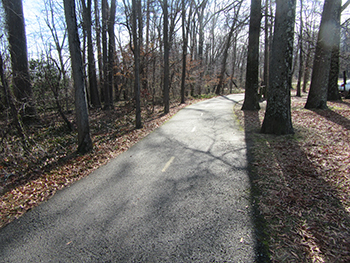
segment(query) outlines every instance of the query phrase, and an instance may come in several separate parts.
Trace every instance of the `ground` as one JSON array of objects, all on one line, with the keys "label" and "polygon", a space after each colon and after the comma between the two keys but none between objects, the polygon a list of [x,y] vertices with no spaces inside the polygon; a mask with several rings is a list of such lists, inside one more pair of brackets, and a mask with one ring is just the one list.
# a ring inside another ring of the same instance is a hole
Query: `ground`
[{"label": "ground", "polygon": [[329,109],[312,111],[304,109],[306,94],[301,98],[292,96],[292,120],[295,131],[294,135],[282,136],[264,135],[259,133],[265,110],[266,104],[262,103],[262,110],[258,112],[241,111],[239,103],[234,109],[235,113],[246,133],[246,137],[252,158],[251,169],[253,173],[253,188],[259,210],[264,220],[264,228],[273,262],[350,262],[350,256],[350,100],[339,102],[328,102]]}]

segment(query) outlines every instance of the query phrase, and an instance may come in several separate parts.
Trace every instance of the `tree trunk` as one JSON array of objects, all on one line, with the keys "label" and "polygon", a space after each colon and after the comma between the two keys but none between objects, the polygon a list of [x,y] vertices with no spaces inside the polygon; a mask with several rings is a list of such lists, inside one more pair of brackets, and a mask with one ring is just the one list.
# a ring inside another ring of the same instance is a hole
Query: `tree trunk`
[{"label": "tree trunk", "polygon": [[245,98],[242,108],[242,110],[260,110],[258,94],[259,82],[259,38],[260,34],[261,12],[261,0],[251,0],[251,9],[250,18],[249,35],[248,52],[246,73]]},{"label": "tree trunk", "polygon": [[98,69],[99,75],[98,86],[98,90],[101,91],[100,94],[100,98],[102,101],[104,97],[103,91],[102,93],[103,89],[101,83],[103,79],[103,65],[102,60],[101,41],[101,32],[100,21],[100,17],[99,4],[98,6],[99,1],[98,0],[94,0],[95,21],[96,40],[97,52]]},{"label": "tree trunk", "polygon": [[327,109],[327,98],[329,78],[330,67],[331,61],[332,47],[334,46],[334,42],[336,26],[336,19],[335,15],[336,7],[338,6],[337,2],[342,0],[325,0],[324,7],[322,15],[321,23],[317,41],[314,62],[310,88],[307,101],[305,108],[310,109],[314,108],[321,109]]},{"label": "tree trunk", "polygon": [[92,38],[92,21],[91,14],[92,10],[91,5],[91,0],[87,0],[87,4],[86,6],[85,0],[82,0],[84,24],[87,36],[88,59],[88,72],[89,84],[90,96],[90,100],[92,107],[96,108],[100,108],[101,106],[98,89],[97,82],[96,70],[94,54]]},{"label": "tree trunk", "polygon": [[73,75],[75,94],[75,104],[76,118],[78,134],[78,152],[83,154],[92,150],[93,146],[90,134],[87,102],[84,83],[83,69],[83,65],[80,47],[80,44],[77,26],[76,16],[75,9],[75,0],[64,0],[64,7],[66,20],[68,31],[69,48],[71,57],[71,62]]},{"label": "tree trunk", "polygon": [[112,0],[111,3],[108,21],[108,64],[107,87],[106,91],[108,95],[106,99],[108,98],[108,108],[113,108],[113,96],[114,76],[115,54],[115,37],[114,28],[115,24],[116,6],[116,0]]},{"label": "tree trunk", "polygon": [[142,128],[141,114],[140,97],[140,50],[138,28],[138,19],[142,19],[139,16],[139,9],[141,9],[141,5],[140,0],[132,0],[132,33],[134,57],[134,73],[135,77],[134,84],[134,88],[136,107],[136,129],[138,129]]},{"label": "tree trunk", "polygon": [[163,92],[164,112],[165,114],[169,113],[169,47],[168,26],[168,5],[167,0],[163,0],[163,28],[163,32],[164,52],[164,81]]},{"label": "tree trunk", "polygon": [[267,102],[267,106],[264,119],[261,130],[262,133],[279,135],[292,134],[294,133],[291,118],[290,92],[291,86],[291,77],[293,53],[294,28],[295,16],[296,0],[277,0],[276,4],[275,27],[272,48],[273,51],[271,60],[270,79],[270,87]]},{"label": "tree trunk", "polygon": [[302,17],[303,5],[303,0],[300,0],[300,23],[299,42],[299,53],[300,51],[299,58],[299,68],[298,77],[297,88],[297,92],[296,96],[301,97],[301,83],[302,75],[304,70],[303,65],[304,67],[304,62],[303,57],[304,59],[303,44],[303,21]]},{"label": "tree trunk", "polygon": [[188,36],[188,28],[186,25],[186,9],[185,0],[182,0],[182,36],[183,40],[182,53],[182,67],[181,86],[181,104],[184,104],[185,102],[185,90],[186,70],[187,54]]},{"label": "tree trunk", "polygon": [[267,93],[269,86],[269,80],[270,60],[270,33],[269,14],[269,0],[265,0],[265,37],[264,56],[264,86],[263,95],[265,99],[267,97]]},{"label": "tree trunk", "polygon": [[32,90],[29,73],[27,51],[27,45],[23,11],[22,0],[2,0],[3,6],[5,10],[7,28],[8,32],[8,38],[12,69],[14,93],[19,102],[23,104],[24,111],[22,113],[23,121],[30,122],[37,119],[37,114],[32,97]]},{"label": "tree trunk", "polygon": [[107,0],[102,0],[102,54],[103,60],[102,58],[103,69],[103,73],[102,86],[104,98],[104,109],[106,110],[110,109],[110,101],[108,89],[108,49],[107,38],[107,34],[108,28],[107,30],[108,24],[108,5]]},{"label": "tree trunk", "polygon": [[327,99],[328,101],[332,101],[341,100],[341,97],[339,91],[338,84],[339,70],[340,42],[341,24],[340,26],[341,18],[341,1],[337,0],[336,0],[337,6],[335,7],[336,27],[334,35],[335,35],[334,40],[334,46],[332,47],[331,60],[328,89]]}]

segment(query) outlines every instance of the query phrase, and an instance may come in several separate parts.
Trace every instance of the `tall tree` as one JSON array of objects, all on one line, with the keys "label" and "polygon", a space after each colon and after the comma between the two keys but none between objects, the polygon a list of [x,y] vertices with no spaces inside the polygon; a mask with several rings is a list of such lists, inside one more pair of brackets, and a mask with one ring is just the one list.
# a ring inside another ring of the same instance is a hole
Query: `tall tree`
[{"label": "tall tree", "polygon": [[[182,66],[181,85],[181,104],[185,103],[185,88],[186,72],[187,52],[189,25],[190,24],[186,22],[186,1],[182,0],[181,5],[182,3],[182,36],[183,40],[182,53]],[[190,16],[192,12],[192,6],[191,4],[189,15]]]},{"label": "tall tree", "polygon": [[301,97],[301,82],[302,76],[304,69],[304,60],[303,39],[303,0],[300,0],[300,22],[299,41],[299,70],[298,74],[297,91],[297,95],[295,96]]},{"label": "tall tree", "polygon": [[243,105],[241,110],[260,110],[258,94],[259,80],[259,48],[260,26],[262,16],[261,11],[261,0],[251,0],[250,22],[249,31],[248,55],[247,60],[246,78],[245,93],[245,97]]},{"label": "tall tree", "polygon": [[335,0],[336,4],[334,18],[335,16],[336,22],[334,36],[334,41],[331,53],[331,61],[330,68],[329,77],[327,100],[329,101],[340,100],[341,98],[338,87],[339,66],[340,46],[340,38],[341,24],[340,26],[341,18],[341,0]]},{"label": "tall tree", "polygon": [[270,60],[270,28],[271,26],[269,20],[269,0],[265,0],[265,6],[264,10],[265,20],[265,26],[264,31],[265,29],[264,36],[265,34],[264,53],[264,87],[265,85],[263,92],[264,98],[266,98],[267,92],[269,85],[269,80]]},{"label": "tall tree", "polygon": [[163,29],[164,59],[164,73],[163,94],[164,112],[165,114],[169,113],[169,55],[170,49],[169,45],[168,26],[168,4],[167,0],[163,0]]},{"label": "tall tree", "polygon": [[64,5],[65,15],[68,32],[69,47],[71,58],[71,62],[73,75],[75,94],[75,107],[76,119],[78,134],[78,152],[83,154],[92,150],[93,146],[92,141],[90,136],[90,132],[88,114],[87,100],[86,96],[83,71],[83,64],[79,38],[76,17],[75,4],[75,0],[64,0]]},{"label": "tall tree", "polygon": [[323,109],[327,108],[327,96],[328,90],[329,76],[331,61],[332,48],[335,42],[335,34],[337,21],[336,14],[336,9],[340,0],[325,0],[321,21],[316,48],[315,54],[310,88],[305,108],[310,109],[314,108]]},{"label": "tall tree", "polygon": [[108,63],[107,70],[108,68],[107,83],[107,88],[105,92],[109,94],[105,98],[108,99],[108,107],[112,109],[113,103],[113,95],[114,77],[115,55],[115,33],[114,29],[115,25],[116,7],[116,0],[112,0],[111,3],[108,21]]},{"label": "tall tree", "polygon": [[92,0],[87,0],[87,4],[85,0],[81,0],[81,2],[83,9],[83,22],[87,37],[88,59],[88,77],[89,81],[90,99],[91,106],[96,108],[100,108],[101,106],[98,89],[97,82],[96,68],[94,54],[94,50],[92,38],[92,15],[91,17],[92,9]]},{"label": "tall tree", "polygon": [[22,0],[2,0],[3,6],[5,11],[8,36],[9,48],[11,56],[11,62],[13,77],[14,92],[16,97],[23,105],[23,110],[22,115],[24,120],[29,122],[37,118],[37,115],[32,98],[32,90],[29,73],[27,50],[27,44],[23,11]]},{"label": "tall tree", "polygon": [[142,127],[141,113],[140,98],[140,44],[139,42],[140,40],[138,32],[139,26],[138,19],[142,19],[139,15],[141,8],[141,0],[132,0],[132,37],[133,41],[134,63],[134,88],[136,107],[136,129],[138,129]]},{"label": "tall tree", "polygon": [[271,59],[270,80],[270,88],[268,92],[267,102],[267,106],[264,119],[261,130],[261,133],[281,135],[294,133],[291,118],[290,93],[291,85],[291,77],[293,52],[294,30],[295,18],[296,0],[276,0],[276,6],[275,25],[272,49],[273,51]]}]

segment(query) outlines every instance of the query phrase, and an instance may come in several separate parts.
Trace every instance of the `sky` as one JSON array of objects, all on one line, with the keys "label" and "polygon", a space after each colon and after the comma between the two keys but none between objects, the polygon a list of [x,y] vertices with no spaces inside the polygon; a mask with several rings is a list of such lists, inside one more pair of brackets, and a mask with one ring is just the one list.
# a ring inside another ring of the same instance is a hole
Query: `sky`
[{"label": "sky", "polygon": [[[44,10],[44,0],[23,0],[24,15],[26,22],[26,28],[28,47],[28,53],[30,57],[32,57],[43,49],[43,43],[40,37],[40,31],[42,34],[44,39],[50,37],[49,34],[48,29],[45,23],[44,19],[45,15]],[[350,17],[350,6],[342,13],[342,21]],[[347,0],[342,0],[343,4]],[[63,4],[62,1],[57,1]],[[63,13],[60,15],[64,15]]]}]

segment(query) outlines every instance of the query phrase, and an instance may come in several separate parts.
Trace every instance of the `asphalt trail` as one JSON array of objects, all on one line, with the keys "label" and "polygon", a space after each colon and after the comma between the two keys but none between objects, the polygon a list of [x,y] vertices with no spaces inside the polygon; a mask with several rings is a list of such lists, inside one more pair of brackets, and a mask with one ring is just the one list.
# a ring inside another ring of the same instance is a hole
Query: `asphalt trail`
[{"label": "asphalt trail", "polygon": [[254,231],[250,201],[250,186],[247,168],[246,146],[243,133],[235,124],[232,109],[235,102],[243,99],[243,95],[230,95],[209,100],[184,108],[168,122],[124,153],[82,180],[59,192],[51,199],[0,230],[0,262],[254,262],[256,258]]}]

